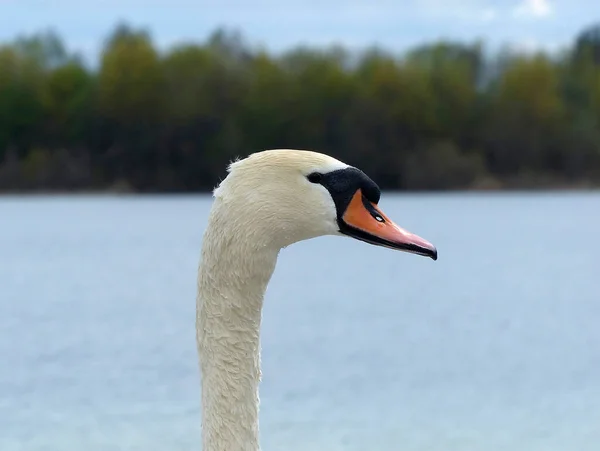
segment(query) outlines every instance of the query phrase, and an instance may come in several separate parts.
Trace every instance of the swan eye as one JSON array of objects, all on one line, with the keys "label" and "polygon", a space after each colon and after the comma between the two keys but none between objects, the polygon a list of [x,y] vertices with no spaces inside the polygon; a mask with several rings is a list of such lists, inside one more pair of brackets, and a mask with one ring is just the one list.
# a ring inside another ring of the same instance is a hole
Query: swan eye
[{"label": "swan eye", "polygon": [[319,173],[312,173],[307,176],[308,180],[312,183],[317,183],[315,184],[321,183],[322,179],[322,175]]}]

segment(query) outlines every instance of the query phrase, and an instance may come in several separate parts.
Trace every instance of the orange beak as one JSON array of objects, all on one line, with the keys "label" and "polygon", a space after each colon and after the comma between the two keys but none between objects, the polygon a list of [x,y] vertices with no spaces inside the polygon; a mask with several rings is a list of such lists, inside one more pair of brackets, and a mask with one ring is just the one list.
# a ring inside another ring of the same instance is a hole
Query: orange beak
[{"label": "orange beak", "polygon": [[391,220],[373,203],[368,200],[359,189],[355,193],[342,217],[341,232],[357,239],[373,244],[429,257],[437,261],[437,248],[424,239],[399,227]]}]

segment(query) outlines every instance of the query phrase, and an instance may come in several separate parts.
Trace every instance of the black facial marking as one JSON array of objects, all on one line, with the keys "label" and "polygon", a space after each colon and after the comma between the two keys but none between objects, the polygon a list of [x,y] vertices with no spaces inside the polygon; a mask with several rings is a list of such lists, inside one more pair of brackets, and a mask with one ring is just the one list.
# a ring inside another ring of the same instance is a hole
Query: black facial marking
[{"label": "black facial marking", "polygon": [[377,212],[373,208],[371,203],[377,204],[379,202],[381,193],[379,188],[376,183],[363,172],[353,167],[351,167],[322,174],[314,173],[307,176],[308,180],[314,183],[319,183],[325,187],[329,192],[334,202],[336,208],[338,223],[341,228],[343,223],[342,218],[352,198],[359,188],[363,195],[363,202],[368,211],[372,214],[375,219],[379,221],[378,217],[383,220]]}]

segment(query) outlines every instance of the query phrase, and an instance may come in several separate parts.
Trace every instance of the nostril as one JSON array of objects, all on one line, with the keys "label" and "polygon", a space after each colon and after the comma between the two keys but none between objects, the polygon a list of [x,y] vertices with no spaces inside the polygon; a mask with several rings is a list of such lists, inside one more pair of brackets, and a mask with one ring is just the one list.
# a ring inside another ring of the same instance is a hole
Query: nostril
[{"label": "nostril", "polygon": [[381,223],[385,223],[386,221],[369,200],[363,195],[362,198],[363,205],[365,208],[371,215],[374,219]]}]

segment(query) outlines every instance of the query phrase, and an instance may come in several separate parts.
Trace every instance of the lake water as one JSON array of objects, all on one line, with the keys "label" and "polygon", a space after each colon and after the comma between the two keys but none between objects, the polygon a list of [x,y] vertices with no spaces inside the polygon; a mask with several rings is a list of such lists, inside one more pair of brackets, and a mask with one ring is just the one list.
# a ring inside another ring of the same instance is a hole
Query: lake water
[{"label": "lake water", "polygon": [[[575,193],[513,194],[385,195],[380,206],[399,224],[433,242],[439,249],[439,261],[370,246],[347,238],[325,237],[295,245],[283,251],[267,294],[263,324],[263,381],[261,385],[261,440],[264,450],[535,451],[598,451],[600,441],[600,195]],[[77,196],[73,197],[0,197],[0,451],[188,451],[200,449],[200,390],[194,331],[196,273],[202,234],[211,200],[208,196],[170,197]]]}]

